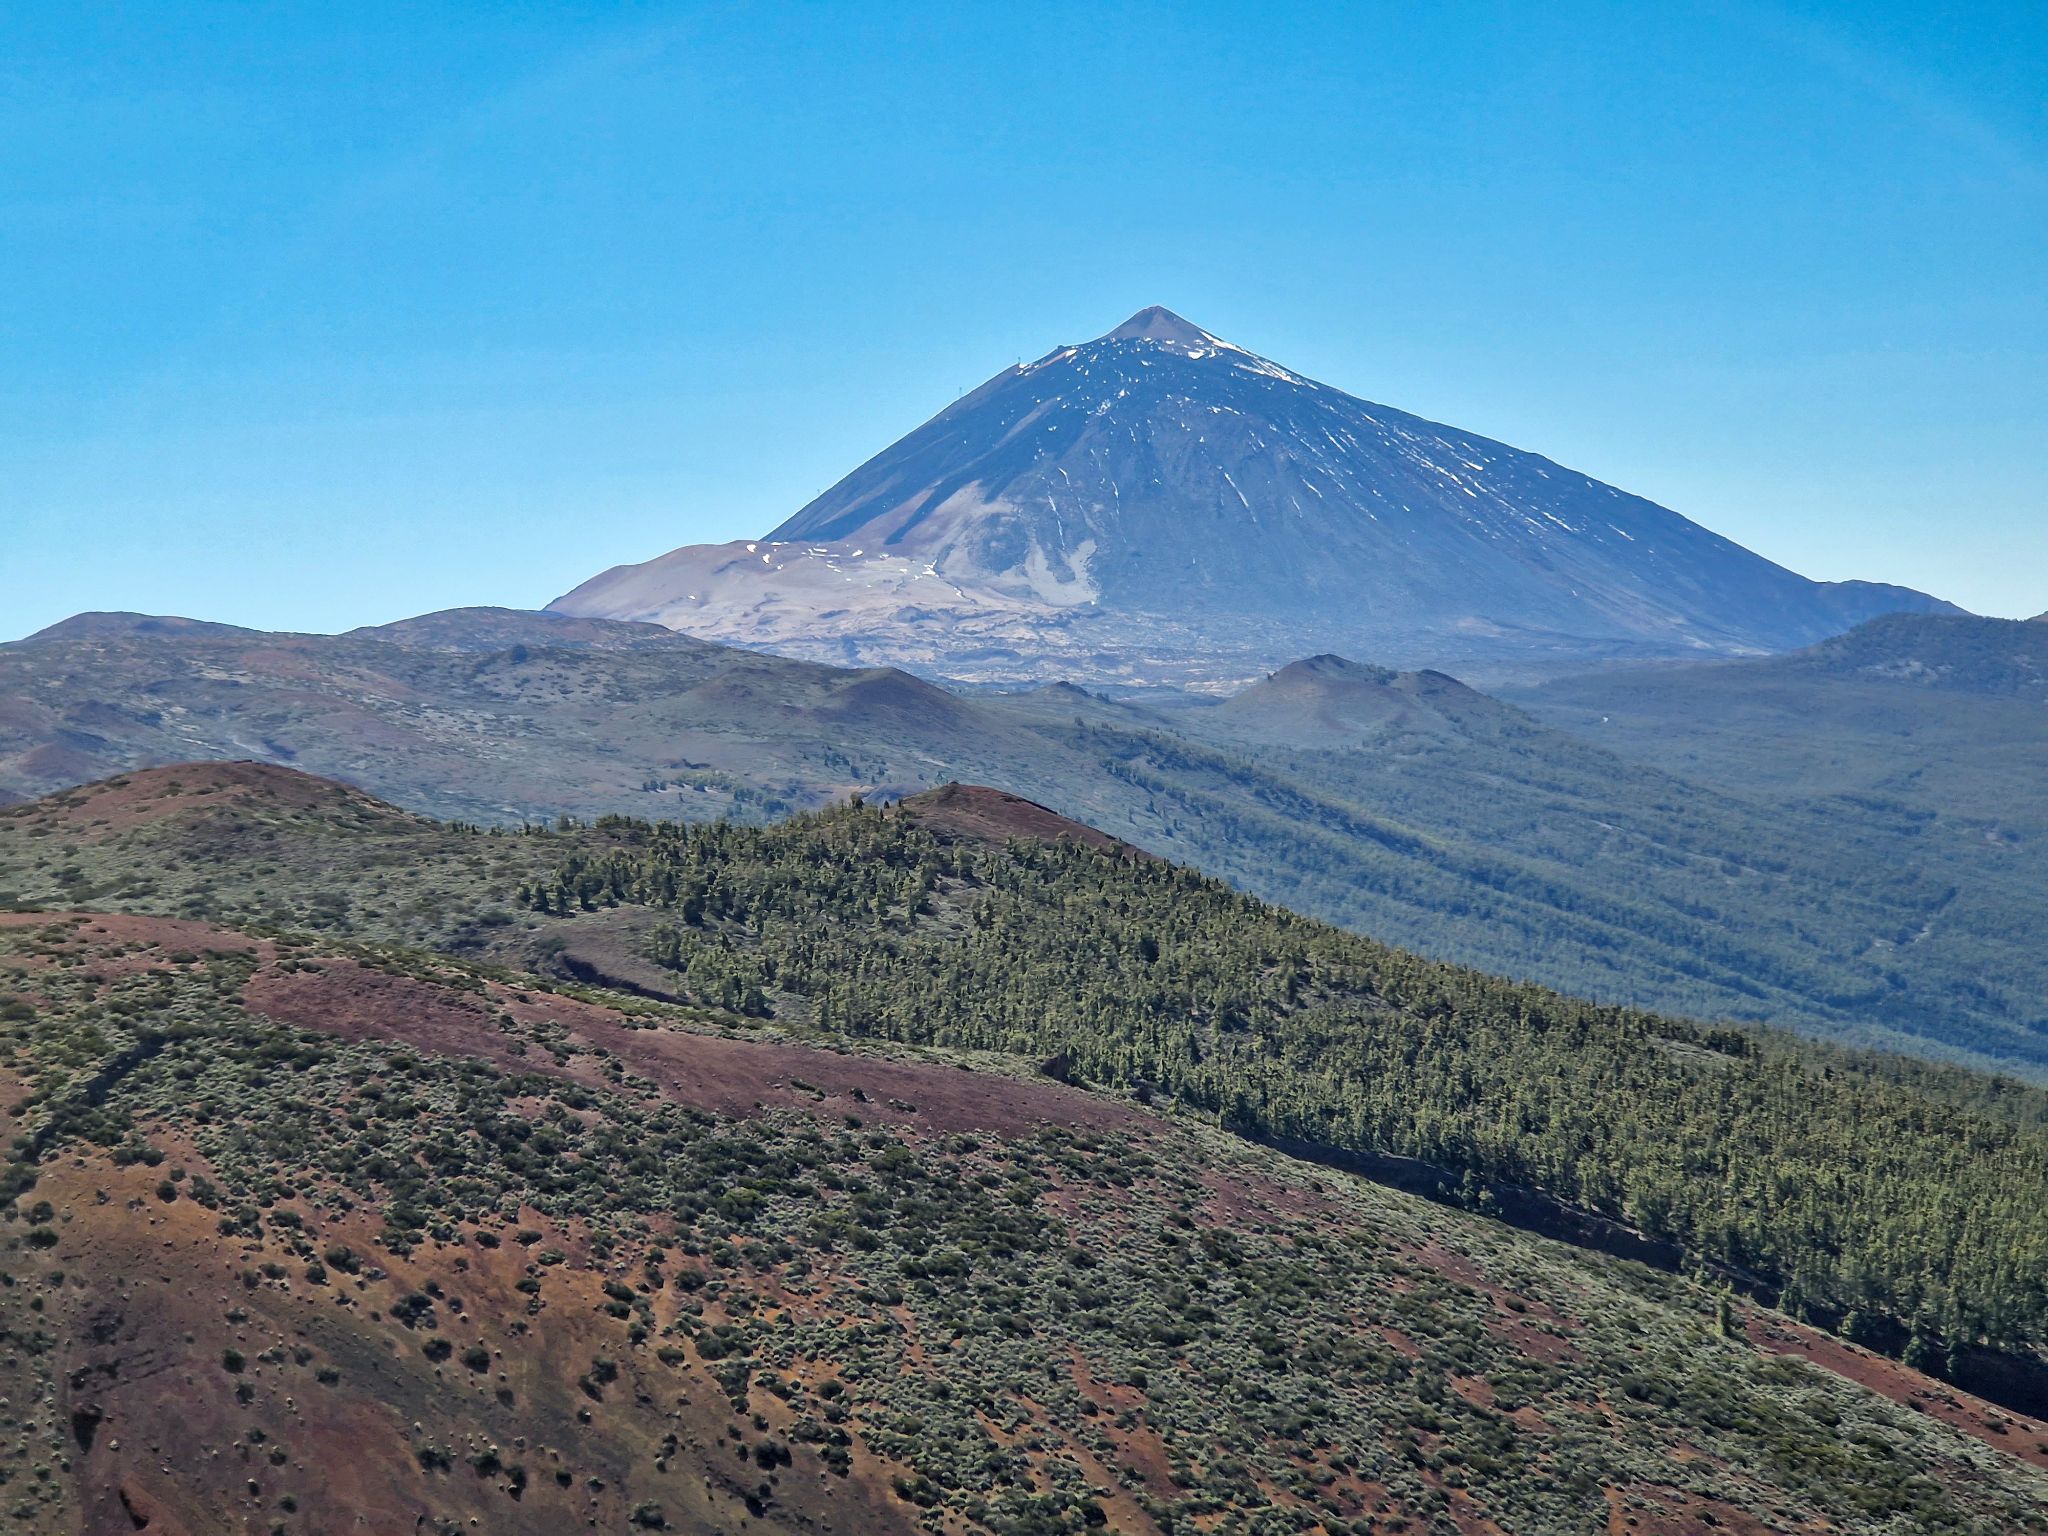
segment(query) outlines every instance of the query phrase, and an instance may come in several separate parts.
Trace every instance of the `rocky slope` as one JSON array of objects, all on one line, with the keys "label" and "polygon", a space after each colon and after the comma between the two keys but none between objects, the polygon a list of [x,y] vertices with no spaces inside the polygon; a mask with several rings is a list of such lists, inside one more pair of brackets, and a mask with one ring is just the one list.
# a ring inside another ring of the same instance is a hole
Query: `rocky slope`
[{"label": "rocky slope", "polygon": [[1879,612],[1948,606],[1904,588],[1810,582],[1661,507],[1522,450],[1360,399],[1303,377],[1155,307],[1100,337],[1005,371],[857,469],[760,541],[686,548],[593,578],[551,605],[562,612],[657,621],[690,633],[829,661],[891,664],[959,680],[1236,685],[1294,656],[1330,649],[1484,676],[1606,657],[1768,651],[1811,643]]}]

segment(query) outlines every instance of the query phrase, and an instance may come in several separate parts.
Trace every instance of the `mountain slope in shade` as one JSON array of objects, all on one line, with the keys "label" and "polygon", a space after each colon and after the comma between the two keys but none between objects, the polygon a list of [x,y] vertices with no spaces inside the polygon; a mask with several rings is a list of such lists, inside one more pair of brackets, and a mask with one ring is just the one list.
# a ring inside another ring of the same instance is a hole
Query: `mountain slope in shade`
[{"label": "mountain slope in shade", "polygon": [[493,607],[472,607],[436,611],[381,625],[359,627],[339,637],[345,640],[383,641],[416,648],[488,652],[520,645],[587,646],[603,649],[624,649],[645,642],[658,642],[669,634],[660,626],[578,618],[573,616]]},{"label": "mountain slope in shade", "polygon": [[140,637],[195,638],[260,637],[261,632],[226,624],[180,617],[117,611],[87,611],[61,620],[27,637],[23,643]]},{"label": "mountain slope in shade", "polygon": [[1537,665],[1557,659],[1773,651],[1811,643],[1883,611],[1949,607],[1903,587],[1808,581],[1661,507],[1531,453],[1360,399],[1305,378],[1154,307],[1099,338],[1004,371],[853,472],[759,542],[686,548],[596,577],[552,605],[562,612],[656,621],[696,634],[836,661],[886,661],[969,681],[1019,681],[1066,675],[1109,683],[1246,681],[1293,655],[1336,648],[1408,664]]}]

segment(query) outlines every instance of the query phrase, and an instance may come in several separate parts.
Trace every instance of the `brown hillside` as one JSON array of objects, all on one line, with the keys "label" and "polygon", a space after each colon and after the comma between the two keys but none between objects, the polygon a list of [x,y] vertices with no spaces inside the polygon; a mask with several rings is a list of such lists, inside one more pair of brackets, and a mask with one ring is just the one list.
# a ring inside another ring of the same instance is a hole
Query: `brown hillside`
[{"label": "brown hillside", "polygon": [[299,818],[318,816],[346,824],[371,819],[396,825],[420,825],[421,821],[347,785],[283,766],[250,761],[207,761],[136,770],[0,811],[32,831],[38,826],[94,834],[128,831],[179,816],[232,809],[253,810]]},{"label": "brown hillside", "polygon": [[1063,816],[1038,803],[998,789],[953,782],[898,801],[898,810],[937,835],[998,845],[1015,837],[1048,841],[1072,840],[1093,848],[1150,859],[1153,855],[1085,824]]}]

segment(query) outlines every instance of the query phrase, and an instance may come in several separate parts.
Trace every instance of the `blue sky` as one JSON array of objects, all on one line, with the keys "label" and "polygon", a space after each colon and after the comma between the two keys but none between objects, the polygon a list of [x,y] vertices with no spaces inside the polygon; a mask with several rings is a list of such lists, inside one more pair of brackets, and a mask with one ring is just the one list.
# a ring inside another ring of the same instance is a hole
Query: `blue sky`
[{"label": "blue sky", "polygon": [[1646,5],[330,5],[6,6],[0,30],[0,638],[90,607],[172,612],[268,627],[335,629],[465,602],[536,606],[601,568],[685,543],[757,534],[987,374],[1162,302],[1215,332],[1355,393],[1529,447],[1659,501],[1809,575],[1899,580],[2000,615],[2048,610],[2048,11],[2037,4],[1804,6]]}]

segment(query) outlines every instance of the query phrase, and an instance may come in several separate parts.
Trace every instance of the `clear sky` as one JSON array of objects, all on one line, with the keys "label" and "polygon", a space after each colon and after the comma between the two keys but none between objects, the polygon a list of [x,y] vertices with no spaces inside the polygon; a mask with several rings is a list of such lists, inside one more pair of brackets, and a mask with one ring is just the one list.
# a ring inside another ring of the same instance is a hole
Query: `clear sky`
[{"label": "clear sky", "polygon": [[467,602],[538,606],[597,570],[684,543],[760,534],[851,467],[1005,364],[1099,333],[1150,302],[1349,391],[1533,449],[1663,503],[1809,575],[1902,581],[1997,615],[2048,610],[2048,6],[1688,4],[1173,5],[373,3],[0,6],[0,639],[86,608],[126,608],[296,629],[334,629]]}]

